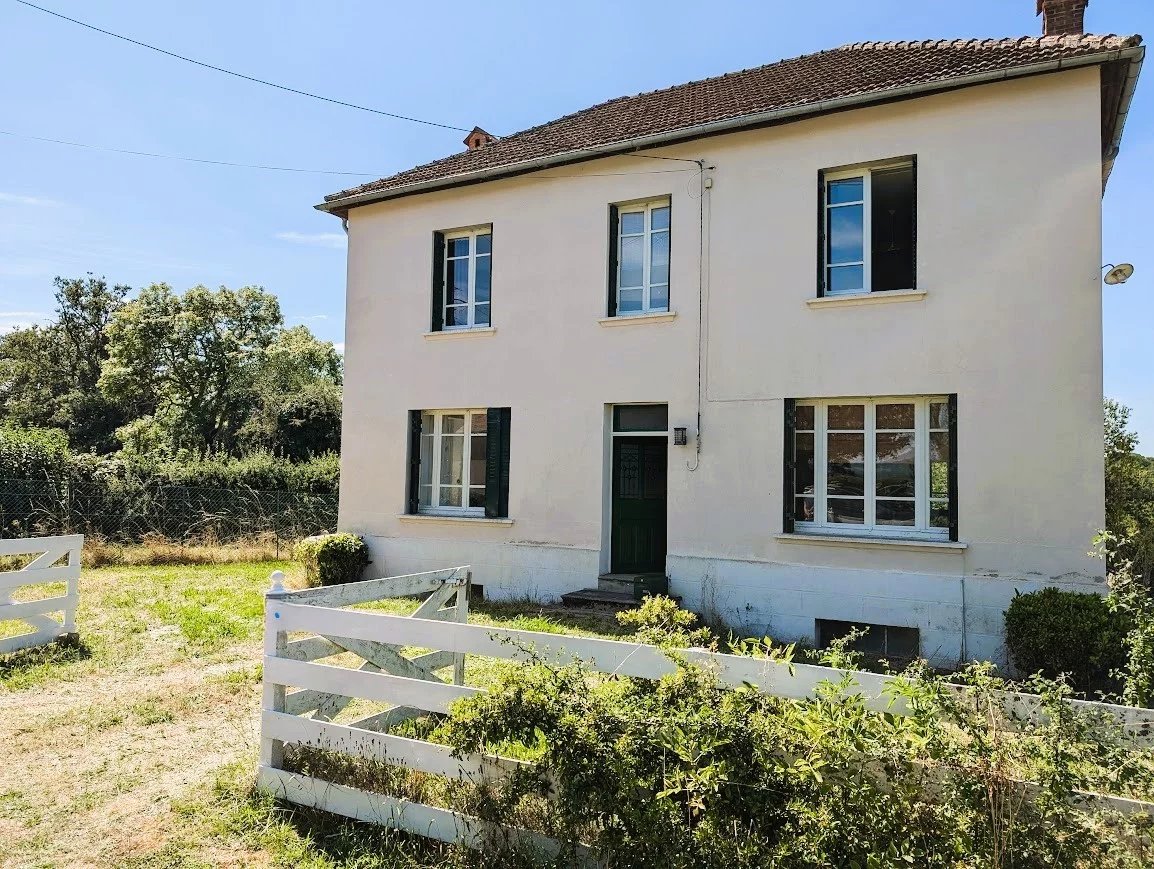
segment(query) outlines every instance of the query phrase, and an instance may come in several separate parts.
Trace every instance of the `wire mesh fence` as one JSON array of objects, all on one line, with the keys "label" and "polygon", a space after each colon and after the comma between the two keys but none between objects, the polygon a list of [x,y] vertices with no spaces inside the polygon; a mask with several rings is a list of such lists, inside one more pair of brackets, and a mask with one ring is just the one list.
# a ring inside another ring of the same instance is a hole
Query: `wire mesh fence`
[{"label": "wire mesh fence", "polygon": [[174,485],[160,481],[125,480],[85,481],[22,479],[0,479],[0,538],[80,533],[119,543],[131,543],[157,536],[180,542],[207,541],[227,542],[262,536],[288,541],[334,529],[337,519],[337,494],[259,490],[243,487],[215,488]]}]

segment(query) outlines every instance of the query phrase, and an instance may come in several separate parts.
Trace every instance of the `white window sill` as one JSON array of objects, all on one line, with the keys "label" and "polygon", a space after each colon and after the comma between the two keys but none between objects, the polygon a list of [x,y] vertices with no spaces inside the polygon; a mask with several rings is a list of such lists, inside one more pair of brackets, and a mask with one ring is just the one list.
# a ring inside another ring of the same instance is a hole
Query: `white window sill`
[{"label": "white window sill", "polygon": [[514,520],[509,518],[489,518],[482,516],[454,515],[443,514],[398,514],[398,519],[407,522],[447,523],[477,525],[508,526],[514,525]]},{"label": "white window sill", "polygon": [[837,307],[916,301],[924,300],[927,290],[891,290],[863,293],[859,293],[840,295],[833,295],[808,299],[806,303],[810,308]]},{"label": "white window sill", "polygon": [[427,340],[436,340],[458,338],[482,337],[495,334],[496,328],[491,327],[478,327],[463,329],[453,329],[423,333],[423,337]]},{"label": "white window sill", "polygon": [[602,326],[609,327],[653,323],[670,322],[678,316],[676,311],[661,311],[648,313],[619,315],[612,317],[599,318],[598,323]]},{"label": "white window sill", "polygon": [[907,538],[889,538],[866,536],[849,536],[796,532],[791,534],[785,533],[775,535],[776,540],[785,543],[858,548],[863,546],[868,547],[894,548],[933,551],[960,551],[968,548],[968,543],[942,540]]}]

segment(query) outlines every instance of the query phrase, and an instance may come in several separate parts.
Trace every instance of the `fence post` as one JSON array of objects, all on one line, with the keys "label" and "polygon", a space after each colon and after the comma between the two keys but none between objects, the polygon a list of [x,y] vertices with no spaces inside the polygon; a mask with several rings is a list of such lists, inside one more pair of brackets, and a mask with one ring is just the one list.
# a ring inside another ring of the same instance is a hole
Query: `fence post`
[{"label": "fence post", "polygon": [[[469,596],[471,583],[471,570],[466,572],[464,582],[459,585],[456,596],[456,602],[454,620],[459,623],[468,623]],[[465,653],[455,653],[454,658],[454,664],[453,685],[465,685]]]},{"label": "fence post", "polygon": [[[285,592],[284,585],[284,573],[278,570],[271,574],[271,586],[265,596],[264,662],[266,666],[270,658],[282,657],[287,645],[287,635],[277,624],[280,617],[278,609]],[[265,728],[262,720],[261,730],[260,765],[278,769],[283,766],[283,742],[265,736]],[[285,712],[285,687],[281,685],[271,684],[265,678],[263,685],[262,712]]]}]

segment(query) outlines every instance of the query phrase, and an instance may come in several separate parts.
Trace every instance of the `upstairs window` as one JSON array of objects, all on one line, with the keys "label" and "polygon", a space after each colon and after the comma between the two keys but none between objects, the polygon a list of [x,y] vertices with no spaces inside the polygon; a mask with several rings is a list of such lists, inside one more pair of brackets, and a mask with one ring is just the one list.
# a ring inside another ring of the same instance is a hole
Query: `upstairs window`
[{"label": "upstairs window", "polygon": [[830,296],[916,288],[916,164],[911,160],[880,166],[840,171],[824,171],[819,174],[820,213],[819,218],[820,260],[819,295]]},{"label": "upstairs window", "polygon": [[669,311],[671,202],[668,197],[643,203],[610,206],[610,246],[609,316],[626,316]]},{"label": "upstairs window", "polygon": [[942,540],[957,540],[956,401],[950,396],[786,401],[786,530],[810,533],[916,537]]},{"label": "upstairs window", "polygon": [[485,226],[471,229],[434,233],[433,258],[433,308],[432,331],[489,327],[491,323],[492,226]]},{"label": "upstairs window", "polygon": [[410,432],[407,512],[436,515],[486,517],[494,518],[507,516],[508,504],[510,410],[506,408],[457,410],[410,410]]}]

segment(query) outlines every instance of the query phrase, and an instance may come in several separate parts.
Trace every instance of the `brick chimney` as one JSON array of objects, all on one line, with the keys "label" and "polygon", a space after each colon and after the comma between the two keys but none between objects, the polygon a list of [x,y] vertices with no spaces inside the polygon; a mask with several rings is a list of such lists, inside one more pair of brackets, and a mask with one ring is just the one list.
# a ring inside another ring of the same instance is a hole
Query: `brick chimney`
[{"label": "brick chimney", "polygon": [[1037,0],[1037,14],[1043,15],[1043,36],[1056,36],[1081,35],[1085,32],[1084,23],[1085,8],[1089,5],[1089,0]]},{"label": "brick chimney", "polygon": [[469,150],[476,150],[496,141],[496,137],[479,127],[475,127],[468,134],[463,141]]}]

